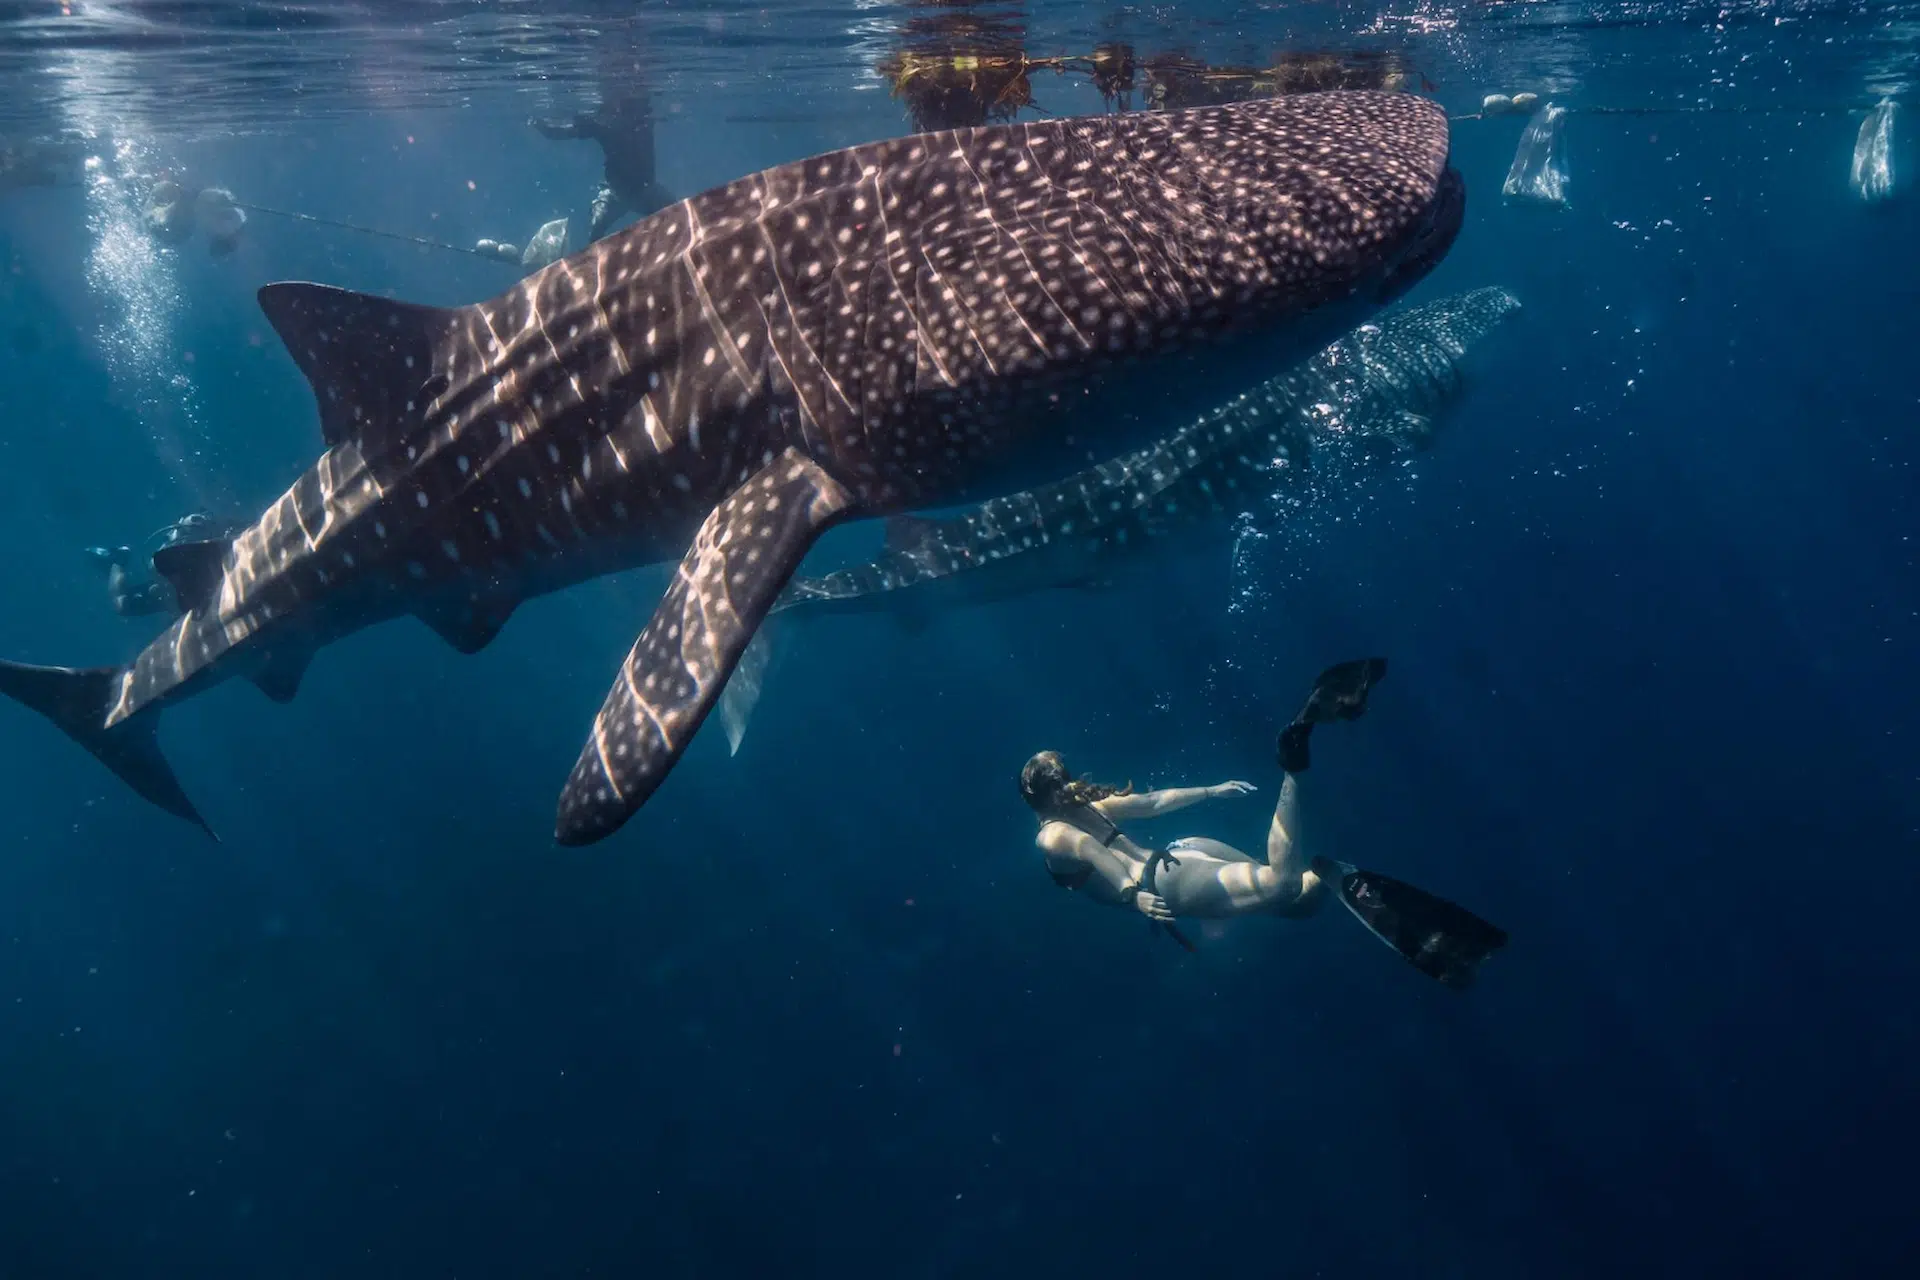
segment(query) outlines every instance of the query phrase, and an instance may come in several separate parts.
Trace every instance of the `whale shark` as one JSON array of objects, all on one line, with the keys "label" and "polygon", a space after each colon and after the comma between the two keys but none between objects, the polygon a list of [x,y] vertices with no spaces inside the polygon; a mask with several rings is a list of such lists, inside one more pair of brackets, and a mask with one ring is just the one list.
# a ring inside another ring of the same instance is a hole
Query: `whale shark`
[{"label": "whale shark", "polygon": [[775,657],[773,636],[824,615],[888,614],[912,630],[947,610],[1006,600],[1041,590],[1101,585],[1155,551],[1230,537],[1232,517],[1314,490],[1329,490],[1431,443],[1441,415],[1463,391],[1468,354],[1521,307],[1504,288],[1486,287],[1414,305],[1402,304],[1339,339],[1305,362],[1232,398],[1156,442],[1045,486],[989,500],[955,515],[936,519],[901,514],[887,519],[885,550],[873,559],[818,576],[795,576],[780,595],[722,694],[719,711],[732,750],[737,753]]},{"label": "whale shark", "polygon": [[325,453],[233,539],[169,548],[155,559],[186,611],[123,668],[2,667],[0,690],[48,717],[150,801],[206,827],[158,747],[159,710],[235,676],[287,701],[318,648],[379,621],[414,615],[463,653],[484,648],[522,600],[617,570],[678,559],[671,581],[621,666],[559,795],[554,839],[577,846],[611,835],[657,790],[706,716],[751,637],[817,537],[845,521],[986,498],[1068,473],[1084,458],[1151,439],[1151,416],[1128,411],[1174,389],[1241,379],[1248,351],[1313,350],[1402,295],[1446,255],[1462,223],[1465,185],[1449,163],[1449,124],[1435,102],[1394,92],[1334,92],[1172,112],[1140,112],[971,128],[870,143],[769,168],[677,203],[479,303],[443,309],[301,281],[263,286],[258,304],[314,390]]}]

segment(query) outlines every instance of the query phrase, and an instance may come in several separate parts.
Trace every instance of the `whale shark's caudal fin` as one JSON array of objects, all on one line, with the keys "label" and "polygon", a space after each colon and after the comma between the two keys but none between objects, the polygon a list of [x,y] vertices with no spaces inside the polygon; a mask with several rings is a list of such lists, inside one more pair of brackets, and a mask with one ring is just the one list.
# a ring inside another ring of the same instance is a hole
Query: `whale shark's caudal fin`
[{"label": "whale shark's caudal fin", "polygon": [[707,515],[653,616],[634,645],[561,795],[555,838],[564,845],[586,845],[615,831],[660,785],[719,696],[752,637],[813,542],[829,526],[850,513],[853,497],[818,464],[789,447],[740,485]]},{"label": "whale shark's caudal fin", "polygon": [[195,824],[217,841],[218,837],[193,805],[161,752],[155,732],[157,712],[120,722],[111,728],[102,727],[121,672],[116,668],[75,669],[0,662],[0,692],[46,717],[146,799],[166,811]]}]

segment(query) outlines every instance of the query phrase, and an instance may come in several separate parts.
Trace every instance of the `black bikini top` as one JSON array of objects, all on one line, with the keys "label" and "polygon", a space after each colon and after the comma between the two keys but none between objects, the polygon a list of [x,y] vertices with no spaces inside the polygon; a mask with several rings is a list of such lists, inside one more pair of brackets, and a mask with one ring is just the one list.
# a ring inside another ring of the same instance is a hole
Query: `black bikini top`
[{"label": "black bikini top", "polygon": [[[1059,821],[1076,828],[1108,848],[1122,834],[1119,827],[1091,804],[1079,804],[1050,813],[1043,818],[1043,822]],[[1093,876],[1094,868],[1089,865],[1082,865],[1070,872],[1061,873],[1048,866],[1048,873],[1056,885],[1072,890],[1083,888]]]}]

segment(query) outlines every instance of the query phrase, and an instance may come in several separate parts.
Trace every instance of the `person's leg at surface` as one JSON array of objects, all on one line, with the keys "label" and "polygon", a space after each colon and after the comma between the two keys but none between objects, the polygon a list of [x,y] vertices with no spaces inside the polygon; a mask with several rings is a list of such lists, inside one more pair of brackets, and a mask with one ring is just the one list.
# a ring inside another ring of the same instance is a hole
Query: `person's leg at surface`
[{"label": "person's leg at surface", "polygon": [[611,185],[603,182],[597,189],[592,202],[589,230],[589,242],[596,242],[605,236],[611,226],[630,211],[625,203],[614,191]]}]

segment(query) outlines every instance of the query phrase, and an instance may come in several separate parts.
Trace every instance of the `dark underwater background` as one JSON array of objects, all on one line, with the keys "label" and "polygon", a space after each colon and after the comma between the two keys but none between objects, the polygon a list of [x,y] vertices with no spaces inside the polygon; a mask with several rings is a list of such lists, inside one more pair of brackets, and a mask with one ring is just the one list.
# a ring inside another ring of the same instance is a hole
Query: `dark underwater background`
[{"label": "dark underwater background", "polygon": [[[30,711],[0,705],[0,1278],[1209,1275],[1500,1277],[1915,1275],[1920,852],[1920,428],[1914,346],[1920,216],[1911,200],[1868,209],[1846,187],[1863,82],[1792,65],[1847,24],[1827,23],[1747,24],[1745,50],[1824,114],[1767,113],[1769,94],[1724,100],[1632,75],[1569,91],[1572,207],[1558,213],[1501,201],[1519,119],[1461,120],[1453,153],[1470,189],[1466,230],[1412,301],[1494,283],[1521,298],[1427,455],[1337,507],[1155,564],[1108,591],[1050,593],[898,627],[879,617],[821,621],[784,654],[738,757],[711,723],[661,793],[615,839],[576,851],[550,841],[557,789],[667,570],[644,570],[527,604],[488,651],[463,659],[411,620],[330,647],[285,708],[238,681],[167,712],[163,741],[221,844],[145,805]],[[45,663],[125,662],[159,627],[113,617],[82,546],[131,541],[193,507],[251,517],[320,452],[312,395],[252,300],[261,283],[298,278],[453,305],[512,285],[517,267],[262,212],[229,258],[191,246],[111,251],[86,190],[55,186],[0,196],[0,655]],[[1162,787],[1248,778],[1262,789],[1145,827],[1260,847],[1277,781],[1273,737],[1323,665],[1376,652],[1393,664],[1364,721],[1321,731],[1303,819],[1311,848],[1430,887],[1508,928],[1513,940],[1464,995],[1428,982],[1340,914],[1203,929],[1195,956],[1049,885],[1014,778],[1043,746],[1100,777]],[[463,245],[581,211],[600,167],[591,145],[546,143],[523,124],[533,100],[475,97],[283,118],[157,135],[155,150],[253,204]],[[813,86],[833,111],[780,115],[780,83],[724,88],[725,31],[679,10],[698,58],[661,92],[660,180],[681,196],[780,161],[909,129],[887,92]],[[1212,5],[1212,26],[1157,12],[1159,48],[1283,44],[1274,14]],[[1433,92],[1466,114],[1501,82],[1499,47]],[[1036,79],[1053,111],[1099,110],[1091,91]],[[1704,103],[1658,115],[1579,114],[1607,101]],[[872,527],[836,533],[820,556],[854,558],[878,543]],[[849,20],[818,5],[795,13],[831,48]],[[131,129],[122,99],[105,98],[96,127]],[[1675,41],[1713,25],[1677,9]]]}]

